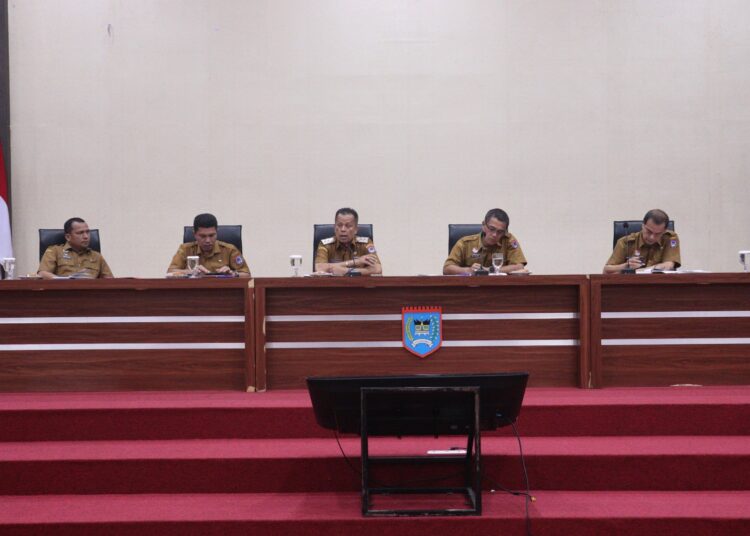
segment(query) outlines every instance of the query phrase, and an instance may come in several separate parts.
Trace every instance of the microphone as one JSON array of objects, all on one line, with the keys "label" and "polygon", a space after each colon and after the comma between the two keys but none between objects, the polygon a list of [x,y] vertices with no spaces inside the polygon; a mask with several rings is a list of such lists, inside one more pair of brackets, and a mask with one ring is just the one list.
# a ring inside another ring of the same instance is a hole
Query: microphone
[{"label": "microphone", "polygon": [[[625,259],[626,263],[626,267],[621,270],[621,274],[635,274],[635,269],[629,266],[630,252],[630,243],[626,238],[626,255]],[[627,237],[629,233],[628,232],[630,225],[626,220],[623,224],[623,228],[625,232],[624,236]]]}]

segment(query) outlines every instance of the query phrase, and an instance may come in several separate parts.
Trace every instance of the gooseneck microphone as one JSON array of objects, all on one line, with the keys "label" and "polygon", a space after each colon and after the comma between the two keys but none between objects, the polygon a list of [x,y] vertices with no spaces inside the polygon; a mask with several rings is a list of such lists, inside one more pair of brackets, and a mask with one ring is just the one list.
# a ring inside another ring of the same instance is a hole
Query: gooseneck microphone
[{"label": "gooseneck microphone", "polygon": [[626,238],[626,254],[625,258],[626,266],[621,271],[622,274],[635,274],[635,269],[630,267],[629,260],[631,256],[630,249],[630,243],[627,239],[629,227],[629,222],[625,221],[623,224],[623,228],[625,231],[624,237]]}]

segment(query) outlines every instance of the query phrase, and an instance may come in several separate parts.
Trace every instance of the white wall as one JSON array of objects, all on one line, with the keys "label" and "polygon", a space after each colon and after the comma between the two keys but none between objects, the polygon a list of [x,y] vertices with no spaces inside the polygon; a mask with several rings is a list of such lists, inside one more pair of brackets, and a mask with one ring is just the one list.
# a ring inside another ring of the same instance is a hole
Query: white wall
[{"label": "white wall", "polygon": [[313,222],[329,222],[340,205],[357,207],[363,222],[375,223],[376,241],[387,275],[439,272],[446,254],[448,222],[479,222],[489,207],[505,208],[535,273],[598,273],[610,252],[612,219],[640,218],[648,208],[662,207],[676,220],[686,267],[725,271],[739,269],[736,250],[750,248],[750,2],[743,0],[252,0],[19,0],[10,2],[11,98],[14,245],[21,273],[36,271],[38,227],[59,227],[66,218],[77,214],[101,229],[105,255],[116,275],[162,276],[181,238],[181,229],[197,212],[212,211],[225,223],[243,223],[246,254],[256,275],[287,275],[290,253],[302,253],[309,270]]}]

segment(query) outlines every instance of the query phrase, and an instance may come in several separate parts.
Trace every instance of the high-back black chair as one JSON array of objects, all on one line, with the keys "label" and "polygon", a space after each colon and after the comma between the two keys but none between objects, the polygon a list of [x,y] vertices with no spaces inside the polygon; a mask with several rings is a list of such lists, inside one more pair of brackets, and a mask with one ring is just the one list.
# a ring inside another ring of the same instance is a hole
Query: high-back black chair
[{"label": "high-back black chair", "polygon": [[[217,228],[217,239],[220,241],[232,244],[242,253],[242,225],[219,225]],[[193,226],[184,226],[183,243],[191,242],[195,240]]]},{"label": "high-back black chair", "polygon": [[[315,271],[315,258],[318,246],[321,240],[335,236],[335,224],[314,224],[313,251],[312,261],[313,271]],[[358,224],[358,229],[357,236],[362,237],[366,237],[374,241],[373,236],[373,224]]]},{"label": "high-back black chair", "polygon": [[482,224],[449,224],[448,251],[449,254],[457,242],[463,237],[475,234],[481,233],[482,229]]},{"label": "high-back black chair", "polygon": [[[613,249],[619,239],[629,234],[636,232],[640,232],[643,224],[642,220],[624,220],[620,221],[614,221],[613,244]],[[667,229],[674,231],[674,220],[669,220],[667,227]]]},{"label": "high-back black chair", "polygon": [[[49,246],[56,245],[61,245],[66,243],[64,229],[39,229],[39,258],[41,259],[44,253]],[[99,229],[90,229],[90,243],[89,247],[97,252],[101,252]]]}]

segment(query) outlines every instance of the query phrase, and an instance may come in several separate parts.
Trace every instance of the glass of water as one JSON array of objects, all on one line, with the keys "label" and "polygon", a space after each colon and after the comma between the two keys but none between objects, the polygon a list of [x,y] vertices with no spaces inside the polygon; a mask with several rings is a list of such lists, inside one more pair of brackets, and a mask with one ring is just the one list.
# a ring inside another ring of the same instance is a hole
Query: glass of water
[{"label": "glass of water", "polygon": [[300,277],[300,270],[302,263],[302,255],[290,255],[290,265],[292,269],[292,277]]},{"label": "glass of water", "polygon": [[199,262],[199,256],[187,256],[187,268],[189,272],[189,277],[197,277],[197,270]]},{"label": "glass of water", "polygon": [[750,250],[740,250],[739,253],[739,261],[742,265],[745,272],[750,271]]},{"label": "glass of water", "polygon": [[15,273],[15,263],[16,259],[12,257],[7,257],[2,259],[2,264],[6,279],[14,279]]},{"label": "glass of water", "polygon": [[504,257],[502,252],[492,253],[492,264],[494,268],[494,275],[499,275],[504,261]]}]

